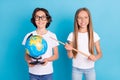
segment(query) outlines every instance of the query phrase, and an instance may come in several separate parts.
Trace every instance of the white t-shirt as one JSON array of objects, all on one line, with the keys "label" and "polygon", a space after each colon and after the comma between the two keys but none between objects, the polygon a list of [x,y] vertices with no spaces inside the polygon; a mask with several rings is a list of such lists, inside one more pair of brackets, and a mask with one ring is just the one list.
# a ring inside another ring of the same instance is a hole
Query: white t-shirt
[{"label": "white t-shirt", "polygon": [[[49,31],[45,34],[41,36],[47,41],[47,43],[48,47],[46,53],[41,56],[42,58],[42,59],[50,57],[54,54],[53,53],[52,49],[60,44],[56,41],[50,38],[51,37],[57,40],[57,38],[55,34]],[[31,73],[37,75],[44,75],[53,73],[53,69],[52,62],[48,62],[47,65],[44,66],[40,65],[36,65],[32,67],[29,67],[29,73]],[[29,33],[24,37],[23,43],[22,41],[22,45],[25,45],[26,41],[28,37],[31,33],[34,35],[38,35],[36,31],[33,31]]]},{"label": "white t-shirt", "polygon": [[[94,66],[94,62],[90,60],[88,60],[88,58],[83,55],[78,53],[75,59],[74,57],[72,61],[74,63],[72,64],[73,66],[74,67],[82,69],[87,69],[95,67]],[[78,36],[78,50],[79,50],[87,54],[87,55],[91,55],[90,54],[88,47],[88,32],[84,33],[80,33],[79,31]],[[100,38],[96,32],[93,33],[94,37],[94,43],[99,40],[100,40]],[[72,42],[73,38],[73,33],[72,31],[69,35],[67,40],[71,42]]]}]

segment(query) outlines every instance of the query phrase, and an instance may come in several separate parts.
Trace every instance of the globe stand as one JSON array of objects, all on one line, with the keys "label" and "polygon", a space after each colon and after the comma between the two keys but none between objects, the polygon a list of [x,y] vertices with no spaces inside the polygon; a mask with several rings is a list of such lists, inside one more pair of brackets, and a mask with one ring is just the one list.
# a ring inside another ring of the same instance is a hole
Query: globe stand
[{"label": "globe stand", "polygon": [[[47,42],[43,37],[38,35],[34,35],[31,33],[27,38],[25,46],[26,50],[26,54],[27,52],[29,56],[32,60],[29,64],[35,65],[40,64],[44,64],[45,62],[44,63],[42,57],[35,57],[39,55],[39,56],[45,53],[48,47]],[[41,48],[41,46],[42,46],[42,47]],[[40,50],[39,51],[39,49],[40,49]],[[36,54],[37,54],[37,55],[36,56]]]},{"label": "globe stand", "polygon": [[37,58],[33,57],[32,57],[29,55],[33,60],[34,58],[34,61],[31,61],[29,64],[35,65],[40,64],[44,64],[46,62],[41,61],[42,57]]}]

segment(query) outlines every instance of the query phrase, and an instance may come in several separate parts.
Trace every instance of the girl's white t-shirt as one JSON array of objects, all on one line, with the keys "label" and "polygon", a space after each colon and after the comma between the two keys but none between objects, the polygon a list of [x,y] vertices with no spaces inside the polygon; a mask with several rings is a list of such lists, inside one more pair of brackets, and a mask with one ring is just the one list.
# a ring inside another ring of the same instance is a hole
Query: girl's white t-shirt
[{"label": "girl's white t-shirt", "polygon": [[[57,40],[57,38],[55,34],[49,31],[45,34],[41,36],[47,41],[47,43],[48,47],[46,52],[44,53],[46,54],[41,55],[42,59],[50,57],[54,54],[53,53],[52,49],[60,44],[56,41],[52,39],[51,38],[51,37]],[[44,65],[36,65],[32,67],[29,67],[29,73],[31,73],[37,75],[44,75],[53,73],[53,67],[52,62],[48,62],[47,64],[43,66]],[[36,31],[33,31],[29,33],[24,37],[22,44],[23,45],[25,45],[27,39],[30,34],[32,33],[32,35],[38,35]]]},{"label": "girl's white t-shirt", "polygon": [[[94,66],[94,62],[90,60],[87,60],[89,59],[85,56],[79,53],[78,53],[75,59],[74,57],[72,61],[74,63],[72,64],[73,66],[74,67],[82,69],[87,69],[95,67]],[[80,33],[79,31],[78,36],[78,50],[79,50],[89,55],[90,55],[90,53],[88,49],[88,32],[84,33]],[[100,38],[96,32],[93,32],[94,38],[94,43],[99,40],[100,40]],[[73,33],[72,31],[69,35],[67,40],[71,42],[72,42],[73,38]]]}]

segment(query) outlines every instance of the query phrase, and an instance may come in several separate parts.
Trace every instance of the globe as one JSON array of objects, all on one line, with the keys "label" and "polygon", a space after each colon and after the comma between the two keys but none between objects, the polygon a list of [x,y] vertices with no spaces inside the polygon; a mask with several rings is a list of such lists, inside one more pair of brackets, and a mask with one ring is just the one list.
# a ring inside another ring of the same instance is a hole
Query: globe
[{"label": "globe", "polygon": [[25,47],[26,49],[26,54],[27,52],[29,56],[36,58],[42,55],[46,52],[48,44],[47,46],[47,44],[46,40],[40,36],[38,35],[33,35],[29,37],[26,41]]}]

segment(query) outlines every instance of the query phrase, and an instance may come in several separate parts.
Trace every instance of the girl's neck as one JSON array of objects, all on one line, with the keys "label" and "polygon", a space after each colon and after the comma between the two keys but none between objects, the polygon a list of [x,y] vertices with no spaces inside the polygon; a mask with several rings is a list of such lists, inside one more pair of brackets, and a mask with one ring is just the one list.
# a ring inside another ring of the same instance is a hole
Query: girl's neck
[{"label": "girl's neck", "polygon": [[88,32],[87,29],[88,28],[81,28],[77,31],[83,33]]},{"label": "girl's neck", "polygon": [[43,29],[37,29],[36,31],[38,35],[43,35],[47,33],[47,31],[44,27]]}]

